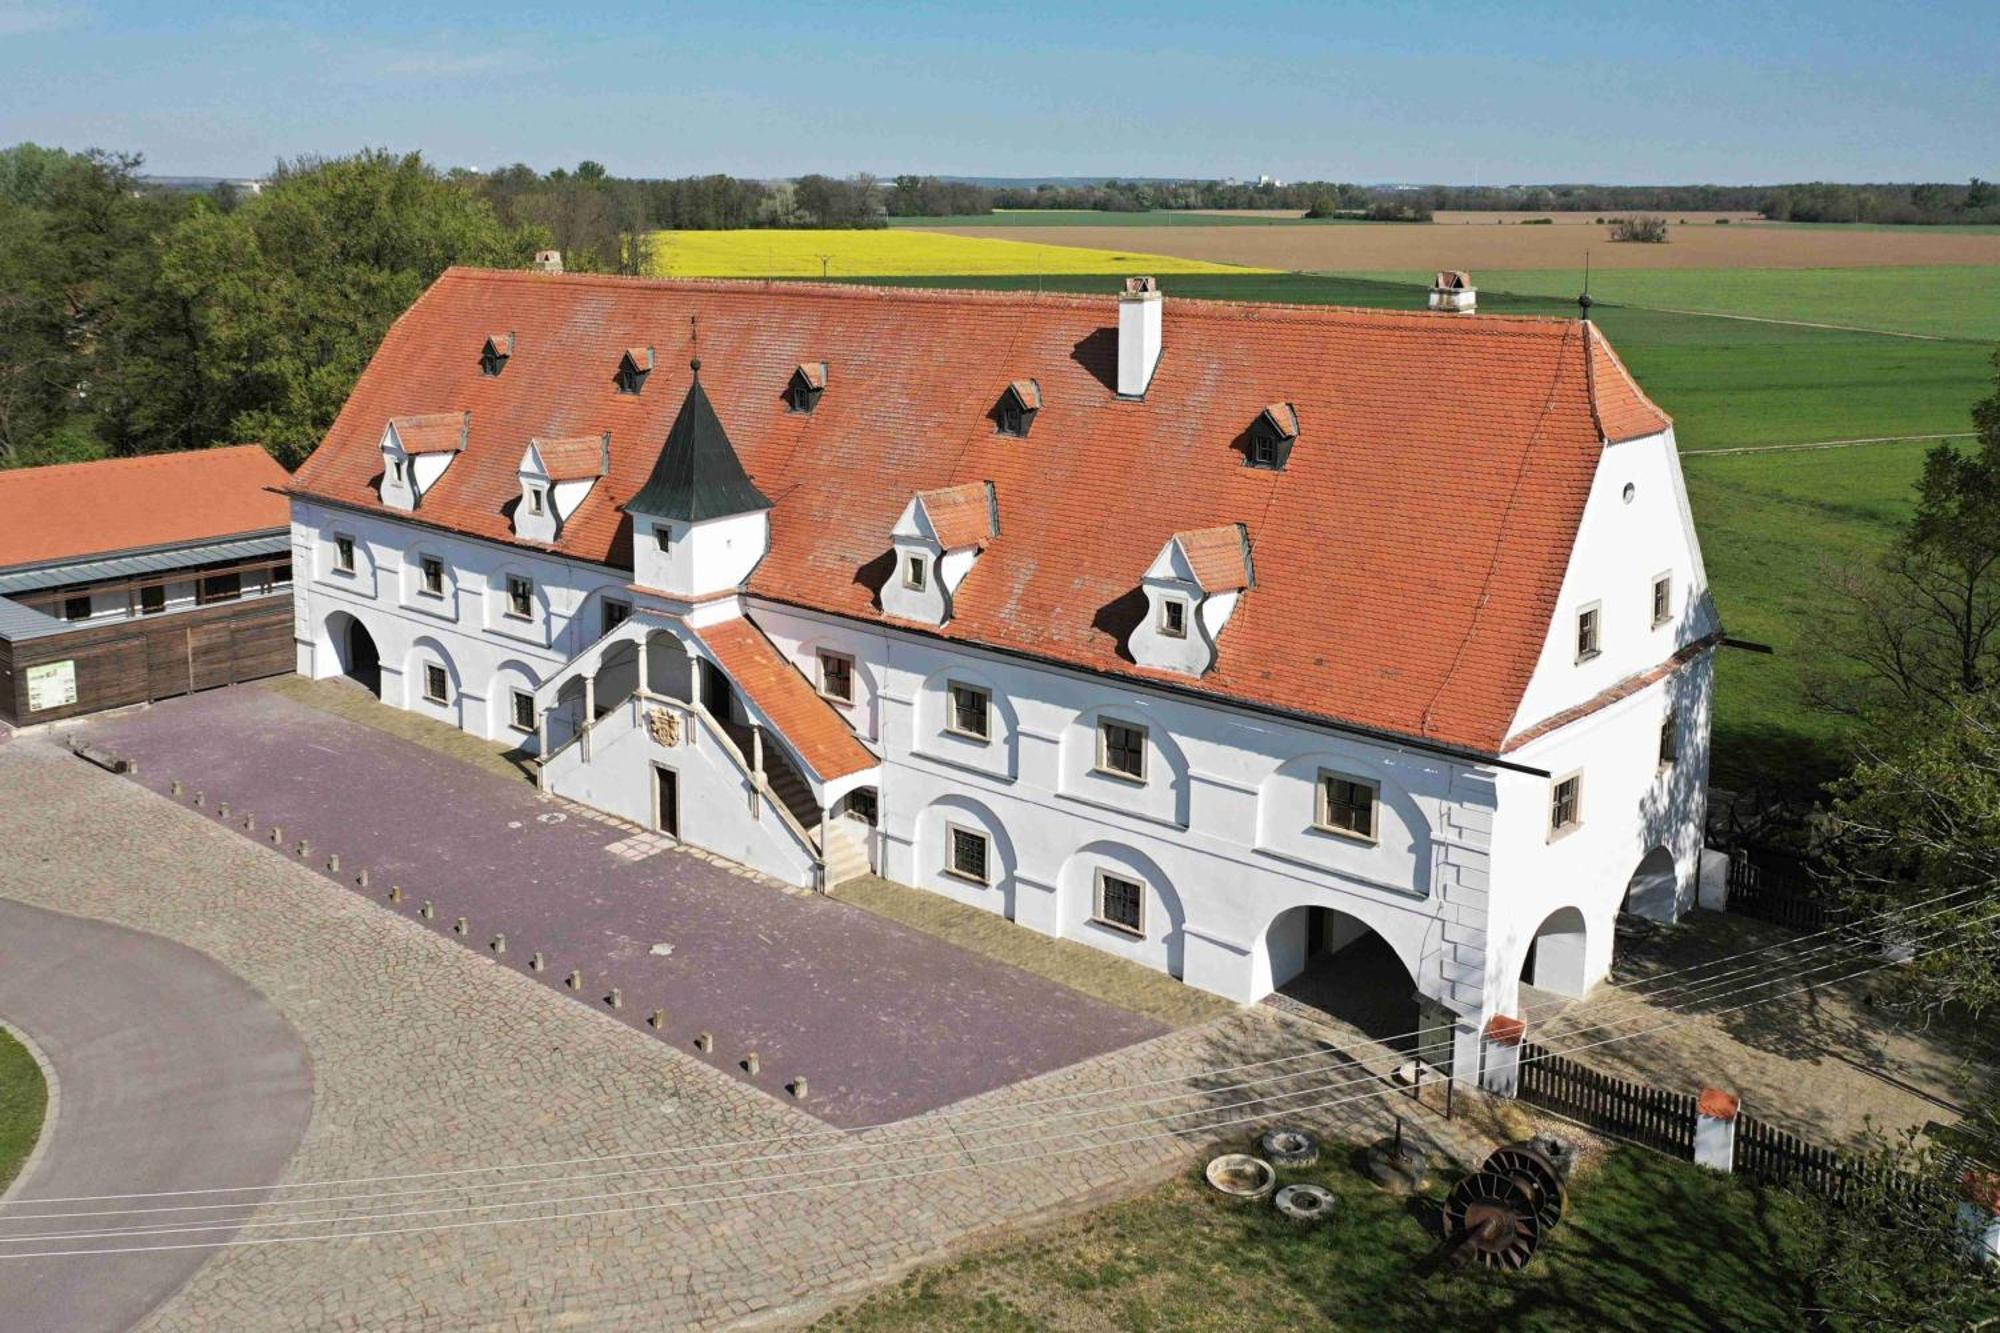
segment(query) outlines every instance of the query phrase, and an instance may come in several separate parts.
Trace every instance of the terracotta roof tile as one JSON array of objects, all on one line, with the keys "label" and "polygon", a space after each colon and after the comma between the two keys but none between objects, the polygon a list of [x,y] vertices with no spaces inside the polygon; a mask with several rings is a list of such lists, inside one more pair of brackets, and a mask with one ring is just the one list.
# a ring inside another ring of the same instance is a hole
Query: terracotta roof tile
[{"label": "terracotta roof tile", "polygon": [[947,551],[984,545],[996,535],[995,521],[997,510],[996,498],[989,482],[973,482],[954,487],[924,492],[917,497],[922,503],[941,547]]},{"label": "terracotta roof tile", "polygon": [[858,740],[845,718],[790,664],[762,632],[743,618],[703,627],[696,632],[737,687],[749,697],[822,780],[832,780],[879,765],[879,759]]},{"label": "terracotta roof tile", "polygon": [[533,442],[551,481],[568,481],[605,476],[608,451],[605,435],[572,436],[552,439],[537,439]]},{"label": "terracotta roof tile", "polygon": [[202,541],[287,527],[290,507],[279,490],[289,482],[285,469],[258,445],[248,445],[21,469],[0,469],[0,568]]},{"label": "terracotta roof tile", "polygon": [[1590,365],[1593,399],[1604,439],[1610,444],[1657,434],[1672,425],[1672,419],[1645,395],[1595,325],[1586,325],[1591,348]]},{"label": "terracotta roof tile", "polygon": [[[1546,635],[1602,446],[1591,394],[1593,347],[1578,321],[1169,300],[1163,313],[1166,354],[1143,403],[1115,397],[1115,298],[624,278],[451,269],[392,328],[320,448],[298,473],[296,491],[375,509],[376,442],[388,417],[457,399],[476,409],[467,454],[436,482],[416,520],[507,542],[519,454],[528,439],[610,428],[626,446],[565,527],[557,548],[573,557],[630,569],[630,525],[619,508],[645,482],[689,383],[683,361],[663,357],[664,391],[621,396],[600,369],[636,342],[684,337],[689,315],[700,315],[705,386],[757,488],[773,499],[771,549],[750,580],[753,594],[860,620],[882,620],[869,573],[890,549],[889,531],[912,494],[982,480],[1034,502],[1009,505],[1004,529],[954,595],[954,620],[932,634],[1368,729],[1494,753],[1504,738]],[[1130,595],[1170,535],[1238,521],[1255,514],[1257,592],[1231,619],[1232,653],[1198,684],[1131,664],[1104,610]],[[1313,425],[1282,472],[1244,467],[1233,440],[1272,401],[1292,402]],[[991,431],[992,377],[1032,374],[1062,406],[1025,441]],[[777,390],[802,360],[833,355],[853,391],[827,397],[813,415],[791,412]],[[505,324],[538,350],[497,379],[463,359],[467,336]],[[1450,384],[1451,393],[1413,393],[1413,383]]]},{"label": "terracotta roof tile", "polygon": [[1241,590],[1250,586],[1251,576],[1247,538],[1243,528],[1231,524],[1196,531],[1179,533],[1175,537],[1186,557],[1198,585],[1206,592]]},{"label": "terracotta roof tile", "polygon": [[394,427],[398,438],[406,452],[413,455],[440,452],[457,452],[464,449],[470,427],[471,411],[443,412],[391,417],[388,424]]}]

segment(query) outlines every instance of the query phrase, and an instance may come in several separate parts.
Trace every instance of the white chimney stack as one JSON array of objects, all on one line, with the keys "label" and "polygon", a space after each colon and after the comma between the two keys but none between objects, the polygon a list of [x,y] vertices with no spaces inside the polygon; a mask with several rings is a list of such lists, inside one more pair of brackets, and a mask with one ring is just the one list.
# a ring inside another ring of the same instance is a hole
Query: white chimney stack
[{"label": "white chimney stack", "polygon": [[1148,276],[1127,278],[1119,300],[1119,323],[1117,373],[1117,392],[1122,398],[1141,398],[1147,390],[1162,352],[1162,317],[1163,299],[1156,278]]}]

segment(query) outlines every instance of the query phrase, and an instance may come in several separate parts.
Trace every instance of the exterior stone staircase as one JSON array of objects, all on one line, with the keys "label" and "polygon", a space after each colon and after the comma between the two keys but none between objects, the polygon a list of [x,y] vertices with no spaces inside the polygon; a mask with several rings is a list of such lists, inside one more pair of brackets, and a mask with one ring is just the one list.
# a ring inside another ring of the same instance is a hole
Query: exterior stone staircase
[{"label": "exterior stone staircase", "polygon": [[830,890],[846,882],[871,874],[873,870],[866,841],[872,831],[865,823],[849,818],[839,817],[828,822],[828,845],[824,850],[825,886]]}]

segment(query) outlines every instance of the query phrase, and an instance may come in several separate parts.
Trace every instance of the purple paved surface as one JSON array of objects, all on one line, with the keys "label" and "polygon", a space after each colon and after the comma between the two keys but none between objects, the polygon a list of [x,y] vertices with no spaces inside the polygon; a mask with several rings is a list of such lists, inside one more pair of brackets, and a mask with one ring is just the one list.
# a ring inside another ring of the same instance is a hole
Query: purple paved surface
[{"label": "purple paved surface", "polygon": [[[808,1076],[811,1096],[802,1108],[838,1126],[896,1120],[1160,1034],[1159,1024],[832,899],[785,894],[684,854],[665,852],[632,864],[603,850],[624,832],[573,814],[557,824],[541,820],[559,810],[530,787],[257,688],[230,688],[163,702],[154,708],[88,723],[92,739],[139,762],[138,780],[163,794],[174,778],[204,792],[209,812],[220,802],[257,817],[257,838],[279,823],[290,848],[307,838],[317,869],[336,851],[348,887],[361,867],[371,870],[370,899],[452,939],[456,917],[470,919],[466,945],[484,951],[495,933],[507,934],[505,965],[526,972],[531,950],[546,955],[545,983],[560,988],[572,967],[586,976],[579,1000],[611,1013],[602,999],[614,985],[624,993],[619,1018],[640,1028],[655,1006],[669,1014],[661,1039],[744,1078],[736,1063],[753,1048],[763,1063],[756,1085],[781,1097],[794,1074]],[[714,1055],[700,1057],[692,1042],[701,1030],[715,1034]],[[389,884],[401,884],[406,900],[393,908],[384,898]],[[435,902],[435,920],[417,916],[424,899]],[[649,954],[656,942],[674,946],[666,958]]]}]

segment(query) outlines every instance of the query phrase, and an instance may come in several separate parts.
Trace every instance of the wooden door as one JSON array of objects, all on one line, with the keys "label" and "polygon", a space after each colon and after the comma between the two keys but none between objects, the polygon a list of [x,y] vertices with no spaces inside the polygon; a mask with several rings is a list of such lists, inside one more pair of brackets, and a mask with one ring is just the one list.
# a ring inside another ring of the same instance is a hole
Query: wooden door
[{"label": "wooden door", "polygon": [[661,767],[655,767],[655,821],[657,830],[674,837],[680,837],[678,788],[677,773],[673,770]]}]

